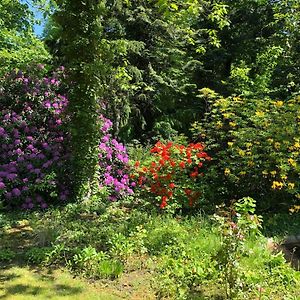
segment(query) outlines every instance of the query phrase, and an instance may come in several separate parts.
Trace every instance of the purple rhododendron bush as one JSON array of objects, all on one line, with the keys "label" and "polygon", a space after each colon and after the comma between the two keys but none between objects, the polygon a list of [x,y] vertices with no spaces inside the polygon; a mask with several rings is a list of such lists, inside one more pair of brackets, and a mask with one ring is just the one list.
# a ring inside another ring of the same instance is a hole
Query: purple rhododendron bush
[{"label": "purple rhododendron bush", "polygon": [[67,98],[62,92],[62,87],[59,77],[63,76],[63,67],[46,77],[44,69],[40,64],[35,72],[30,71],[30,76],[20,71],[9,74],[0,79],[0,196],[8,206],[20,206],[25,209],[31,209],[35,207],[46,208],[49,203],[56,199],[66,200],[69,192],[62,176],[66,167],[65,163],[68,155],[66,145],[67,135],[64,128],[67,118],[65,112],[68,102]]},{"label": "purple rhododendron bush", "polygon": [[[47,72],[41,64],[35,70],[24,73],[20,71],[11,73],[0,79],[0,198],[7,207],[20,207],[24,209],[45,208],[50,204],[69,200],[71,193],[68,184],[68,160],[71,155],[68,150],[69,135],[67,130],[69,118],[67,112],[68,101],[62,80],[65,76],[63,66],[51,73]],[[110,200],[116,200],[122,196],[133,193],[128,173],[129,168],[126,148],[108,133],[111,126],[111,121],[101,115],[102,123],[101,130],[103,137],[99,146],[99,164],[100,168],[99,187],[109,186]]]},{"label": "purple rhododendron bush", "polygon": [[135,182],[131,181],[129,175],[130,171],[129,160],[128,154],[126,148],[123,144],[119,142],[109,133],[113,123],[102,115],[100,115],[102,122],[101,132],[103,136],[99,145],[99,164],[101,169],[99,181],[100,187],[104,186],[109,188],[110,195],[109,198],[112,201],[117,201],[120,197],[133,194],[133,190],[132,188],[136,185]]}]

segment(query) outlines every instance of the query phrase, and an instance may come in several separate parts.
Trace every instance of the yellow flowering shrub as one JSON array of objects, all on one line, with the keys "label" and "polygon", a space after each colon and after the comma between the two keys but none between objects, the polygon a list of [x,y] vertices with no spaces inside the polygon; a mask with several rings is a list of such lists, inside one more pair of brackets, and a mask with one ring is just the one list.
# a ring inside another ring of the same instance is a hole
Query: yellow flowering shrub
[{"label": "yellow flowering shrub", "polygon": [[214,159],[207,178],[208,191],[210,191],[210,196],[215,199],[238,198],[248,196],[262,200],[257,204],[262,208],[271,208],[280,204],[285,204],[290,207],[299,201],[300,193],[300,97],[286,101],[266,99],[251,99],[236,97],[223,98],[213,93],[209,94],[206,89],[205,100],[208,108],[204,119],[193,124],[192,130],[195,138],[205,143],[208,151]]}]

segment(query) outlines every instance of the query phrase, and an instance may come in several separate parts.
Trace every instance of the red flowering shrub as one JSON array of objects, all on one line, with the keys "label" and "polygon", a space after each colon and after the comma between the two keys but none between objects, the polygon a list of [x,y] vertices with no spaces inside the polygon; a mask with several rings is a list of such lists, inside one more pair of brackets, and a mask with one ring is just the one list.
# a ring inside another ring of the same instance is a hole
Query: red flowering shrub
[{"label": "red flowering shrub", "polygon": [[176,144],[169,142],[166,144],[158,141],[150,151],[151,155],[149,160],[142,163],[136,161],[135,166],[137,171],[136,175],[138,184],[142,189],[154,195],[162,209],[171,204],[178,208],[193,206],[198,202],[202,194],[201,177],[204,175],[202,171],[203,163],[211,159],[206,152],[203,151],[204,147],[201,143],[191,144],[187,146]]}]

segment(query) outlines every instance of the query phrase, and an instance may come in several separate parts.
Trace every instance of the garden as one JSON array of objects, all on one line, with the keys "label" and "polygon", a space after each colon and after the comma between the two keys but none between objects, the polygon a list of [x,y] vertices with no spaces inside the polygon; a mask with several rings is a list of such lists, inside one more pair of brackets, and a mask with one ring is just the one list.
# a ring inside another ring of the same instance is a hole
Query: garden
[{"label": "garden", "polygon": [[299,49],[300,5],[298,0],[202,0],[125,0],[1,0],[0,8],[0,299],[14,300],[47,299],[180,299],[221,299],[300,300],[300,88]]}]

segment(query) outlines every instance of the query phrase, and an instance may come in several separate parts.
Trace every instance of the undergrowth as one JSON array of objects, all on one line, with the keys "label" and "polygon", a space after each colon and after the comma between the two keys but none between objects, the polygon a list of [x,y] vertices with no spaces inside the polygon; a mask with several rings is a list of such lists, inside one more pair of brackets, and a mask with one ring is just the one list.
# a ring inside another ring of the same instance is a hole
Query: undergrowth
[{"label": "undergrowth", "polygon": [[[227,232],[216,222],[215,218],[200,214],[192,216],[174,216],[138,210],[122,206],[119,202],[106,206],[100,205],[90,211],[82,204],[70,204],[63,208],[51,208],[47,212],[17,213],[0,214],[1,232],[0,261],[4,264],[16,260],[14,253],[18,253],[18,260],[29,265],[67,267],[73,274],[91,279],[108,280],[119,280],[121,277],[136,271],[143,271],[150,275],[151,286],[157,299],[227,299],[222,264],[232,263],[238,272],[233,279],[232,287],[236,290],[236,299],[299,299],[300,293],[297,287],[300,283],[300,275],[286,263],[281,253],[273,254],[266,248],[267,240],[262,234],[250,234],[245,236],[242,245],[236,248],[234,258],[224,255],[224,248],[229,254],[231,249],[226,250]],[[230,244],[239,235],[233,235]],[[224,222],[230,221],[225,218]],[[22,242],[26,239],[27,244]]]}]

